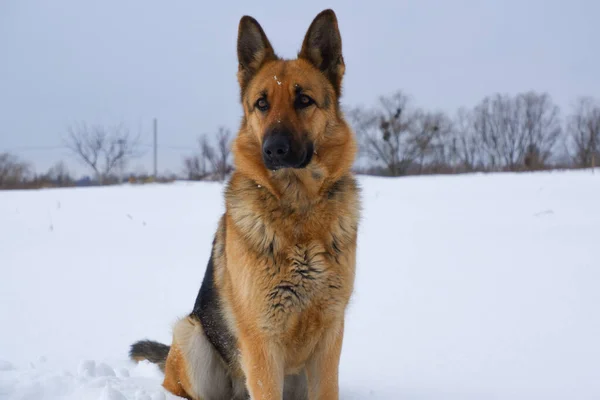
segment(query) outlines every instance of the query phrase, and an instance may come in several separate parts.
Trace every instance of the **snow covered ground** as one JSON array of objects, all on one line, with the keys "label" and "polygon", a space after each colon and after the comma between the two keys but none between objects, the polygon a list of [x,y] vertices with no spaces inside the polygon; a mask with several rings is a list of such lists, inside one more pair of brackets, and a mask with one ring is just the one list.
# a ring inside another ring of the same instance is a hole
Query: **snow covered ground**
[{"label": "snow covered ground", "polygon": [[[349,309],[340,376],[342,399],[600,399],[600,174],[587,171],[549,173],[480,175],[391,179],[362,177],[364,210],[360,230],[356,293]],[[137,339],[150,338],[169,343],[171,327],[176,318],[190,311],[202,278],[216,224],[223,207],[220,183],[180,183],[162,185],[0,192],[0,399],[164,400],[176,398],[162,391],[160,371],[152,364],[133,365],[127,358],[128,346]]]}]

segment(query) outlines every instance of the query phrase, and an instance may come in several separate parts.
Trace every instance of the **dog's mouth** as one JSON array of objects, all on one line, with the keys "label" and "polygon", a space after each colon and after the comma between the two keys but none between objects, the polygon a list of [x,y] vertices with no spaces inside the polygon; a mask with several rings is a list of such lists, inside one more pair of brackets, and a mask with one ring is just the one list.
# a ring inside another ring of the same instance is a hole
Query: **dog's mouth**
[{"label": "dog's mouth", "polygon": [[305,146],[304,157],[302,161],[299,165],[294,167],[295,168],[301,169],[307,167],[310,163],[311,162],[314,151],[313,143],[309,141]]},{"label": "dog's mouth", "polygon": [[314,144],[309,140],[303,143],[299,143],[292,138],[290,134],[284,131],[278,131],[266,137],[263,142],[262,151],[263,161],[266,168],[273,171],[288,168],[301,169],[307,167],[311,162],[314,151]]}]

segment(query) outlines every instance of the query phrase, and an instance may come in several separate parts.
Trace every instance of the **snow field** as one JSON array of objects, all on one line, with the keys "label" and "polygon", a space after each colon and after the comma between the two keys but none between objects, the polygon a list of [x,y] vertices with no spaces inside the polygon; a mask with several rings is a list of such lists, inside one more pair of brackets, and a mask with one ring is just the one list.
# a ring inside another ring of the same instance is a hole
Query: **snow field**
[{"label": "snow field", "polygon": [[[341,399],[600,399],[600,202],[600,174],[587,171],[537,173],[415,177],[396,179],[360,177],[364,210],[359,230],[356,290],[348,311],[340,373]],[[217,221],[223,211],[222,184],[180,182],[168,185],[158,185],[0,192],[0,399],[164,400],[176,399],[160,388],[162,377],[156,366],[147,363],[133,364],[126,358],[129,344],[145,337],[169,343],[172,323],[190,311],[202,279]]]}]

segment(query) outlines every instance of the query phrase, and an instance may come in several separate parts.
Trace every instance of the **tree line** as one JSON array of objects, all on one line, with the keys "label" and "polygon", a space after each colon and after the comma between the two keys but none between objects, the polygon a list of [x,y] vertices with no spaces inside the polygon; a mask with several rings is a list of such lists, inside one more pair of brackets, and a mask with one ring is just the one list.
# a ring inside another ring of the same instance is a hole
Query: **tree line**
[{"label": "tree line", "polygon": [[[564,118],[549,94],[530,91],[514,95],[496,94],[484,98],[472,108],[459,108],[453,116],[441,111],[429,111],[415,106],[412,98],[400,90],[389,96],[381,96],[374,107],[350,107],[344,111],[359,141],[359,160],[354,168],[356,173],[386,176],[480,172],[545,170],[552,169],[594,168],[600,160],[600,102],[590,97],[580,97]],[[233,136],[227,128],[219,128],[214,148],[207,135],[199,139],[200,152],[184,159],[184,172],[187,178],[192,180],[215,179],[222,180],[233,168],[230,163],[229,144]]]},{"label": "tree line", "polygon": [[548,94],[530,91],[514,95],[498,94],[486,97],[472,108],[459,108],[453,116],[440,111],[429,111],[414,106],[411,97],[402,92],[397,92],[390,96],[380,98],[378,104],[371,108],[352,108],[346,111],[360,142],[361,172],[370,174],[392,176],[437,173],[459,173],[481,171],[525,171],[564,168],[594,168],[600,158],[600,102],[589,97],[581,97],[566,116],[562,116],[559,108]]},{"label": "tree line", "polygon": [[[472,108],[460,108],[453,115],[440,111],[432,111],[415,106],[413,98],[401,91],[380,98],[373,107],[350,107],[344,110],[359,142],[359,156],[355,169],[356,173],[385,176],[397,176],[423,174],[451,174],[484,171],[524,171],[573,168],[594,168],[600,160],[600,102],[590,97],[581,97],[564,116],[549,94],[531,91],[512,95],[498,93],[484,98]],[[134,135],[122,124],[110,126],[81,124],[70,125],[65,131],[64,144],[73,156],[88,168],[93,177],[90,184],[112,184],[126,180],[133,182],[145,182],[157,179],[144,174],[126,174],[125,170],[131,161],[142,156],[139,134]],[[189,180],[224,180],[233,169],[230,149],[233,133],[225,127],[219,127],[215,135],[203,135],[198,138],[198,151],[182,159],[182,174]],[[71,186],[76,183],[63,162],[58,162],[44,174],[34,174],[30,164],[9,153],[0,153],[0,188],[31,188],[47,186]],[[177,176],[157,178],[161,181],[175,180]]]}]

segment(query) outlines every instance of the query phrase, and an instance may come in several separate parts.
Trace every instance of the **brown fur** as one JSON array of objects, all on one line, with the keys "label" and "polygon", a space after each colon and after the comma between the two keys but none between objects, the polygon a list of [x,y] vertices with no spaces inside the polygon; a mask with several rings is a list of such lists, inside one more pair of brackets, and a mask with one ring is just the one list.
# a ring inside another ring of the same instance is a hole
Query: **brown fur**
[{"label": "brown fur", "polygon": [[[308,399],[338,400],[338,368],[343,339],[345,311],[354,287],[357,230],[359,215],[359,190],[350,171],[356,152],[355,138],[338,107],[344,66],[341,50],[341,41],[334,12],[327,10],[316,16],[307,33],[297,60],[281,60],[276,56],[262,28],[252,17],[243,17],[240,22],[238,40],[239,80],[244,117],[233,147],[235,169],[225,193],[226,211],[220,222],[213,248],[214,284],[219,293],[226,323],[236,340],[238,357],[223,368],[234,383],[243,382],[252,399],[301,399],[303,395],[284,394],[284,380],[294,376],[306,376]],[[314,144],[314,156],[306,168],[268,170],[263,163],[261,147],[265,132],[280,123],[288,127],[299,144],[308,141]],[[174,342],[166,362],[164,387],[182,397],[206,400],[190,382],[196,377],[187,333],[176,327],[174,334]],[[299,109],[293,105],[300,91],[316,101],[311,107]],[[261,112],[254,106],[260,97],[266,97],[271,105],[268,112]],[[200,324],[189,316],[186,324]]]},{"label": "brown fur", "polygon": [[165,370],[165,377],[163,383],[163,387],[175,395],[183,398],[192,399],[187,393],[194,393],[194,392],[191,386],[186,364],[181,350],[177,345],[172,345],[166,361]]}]

